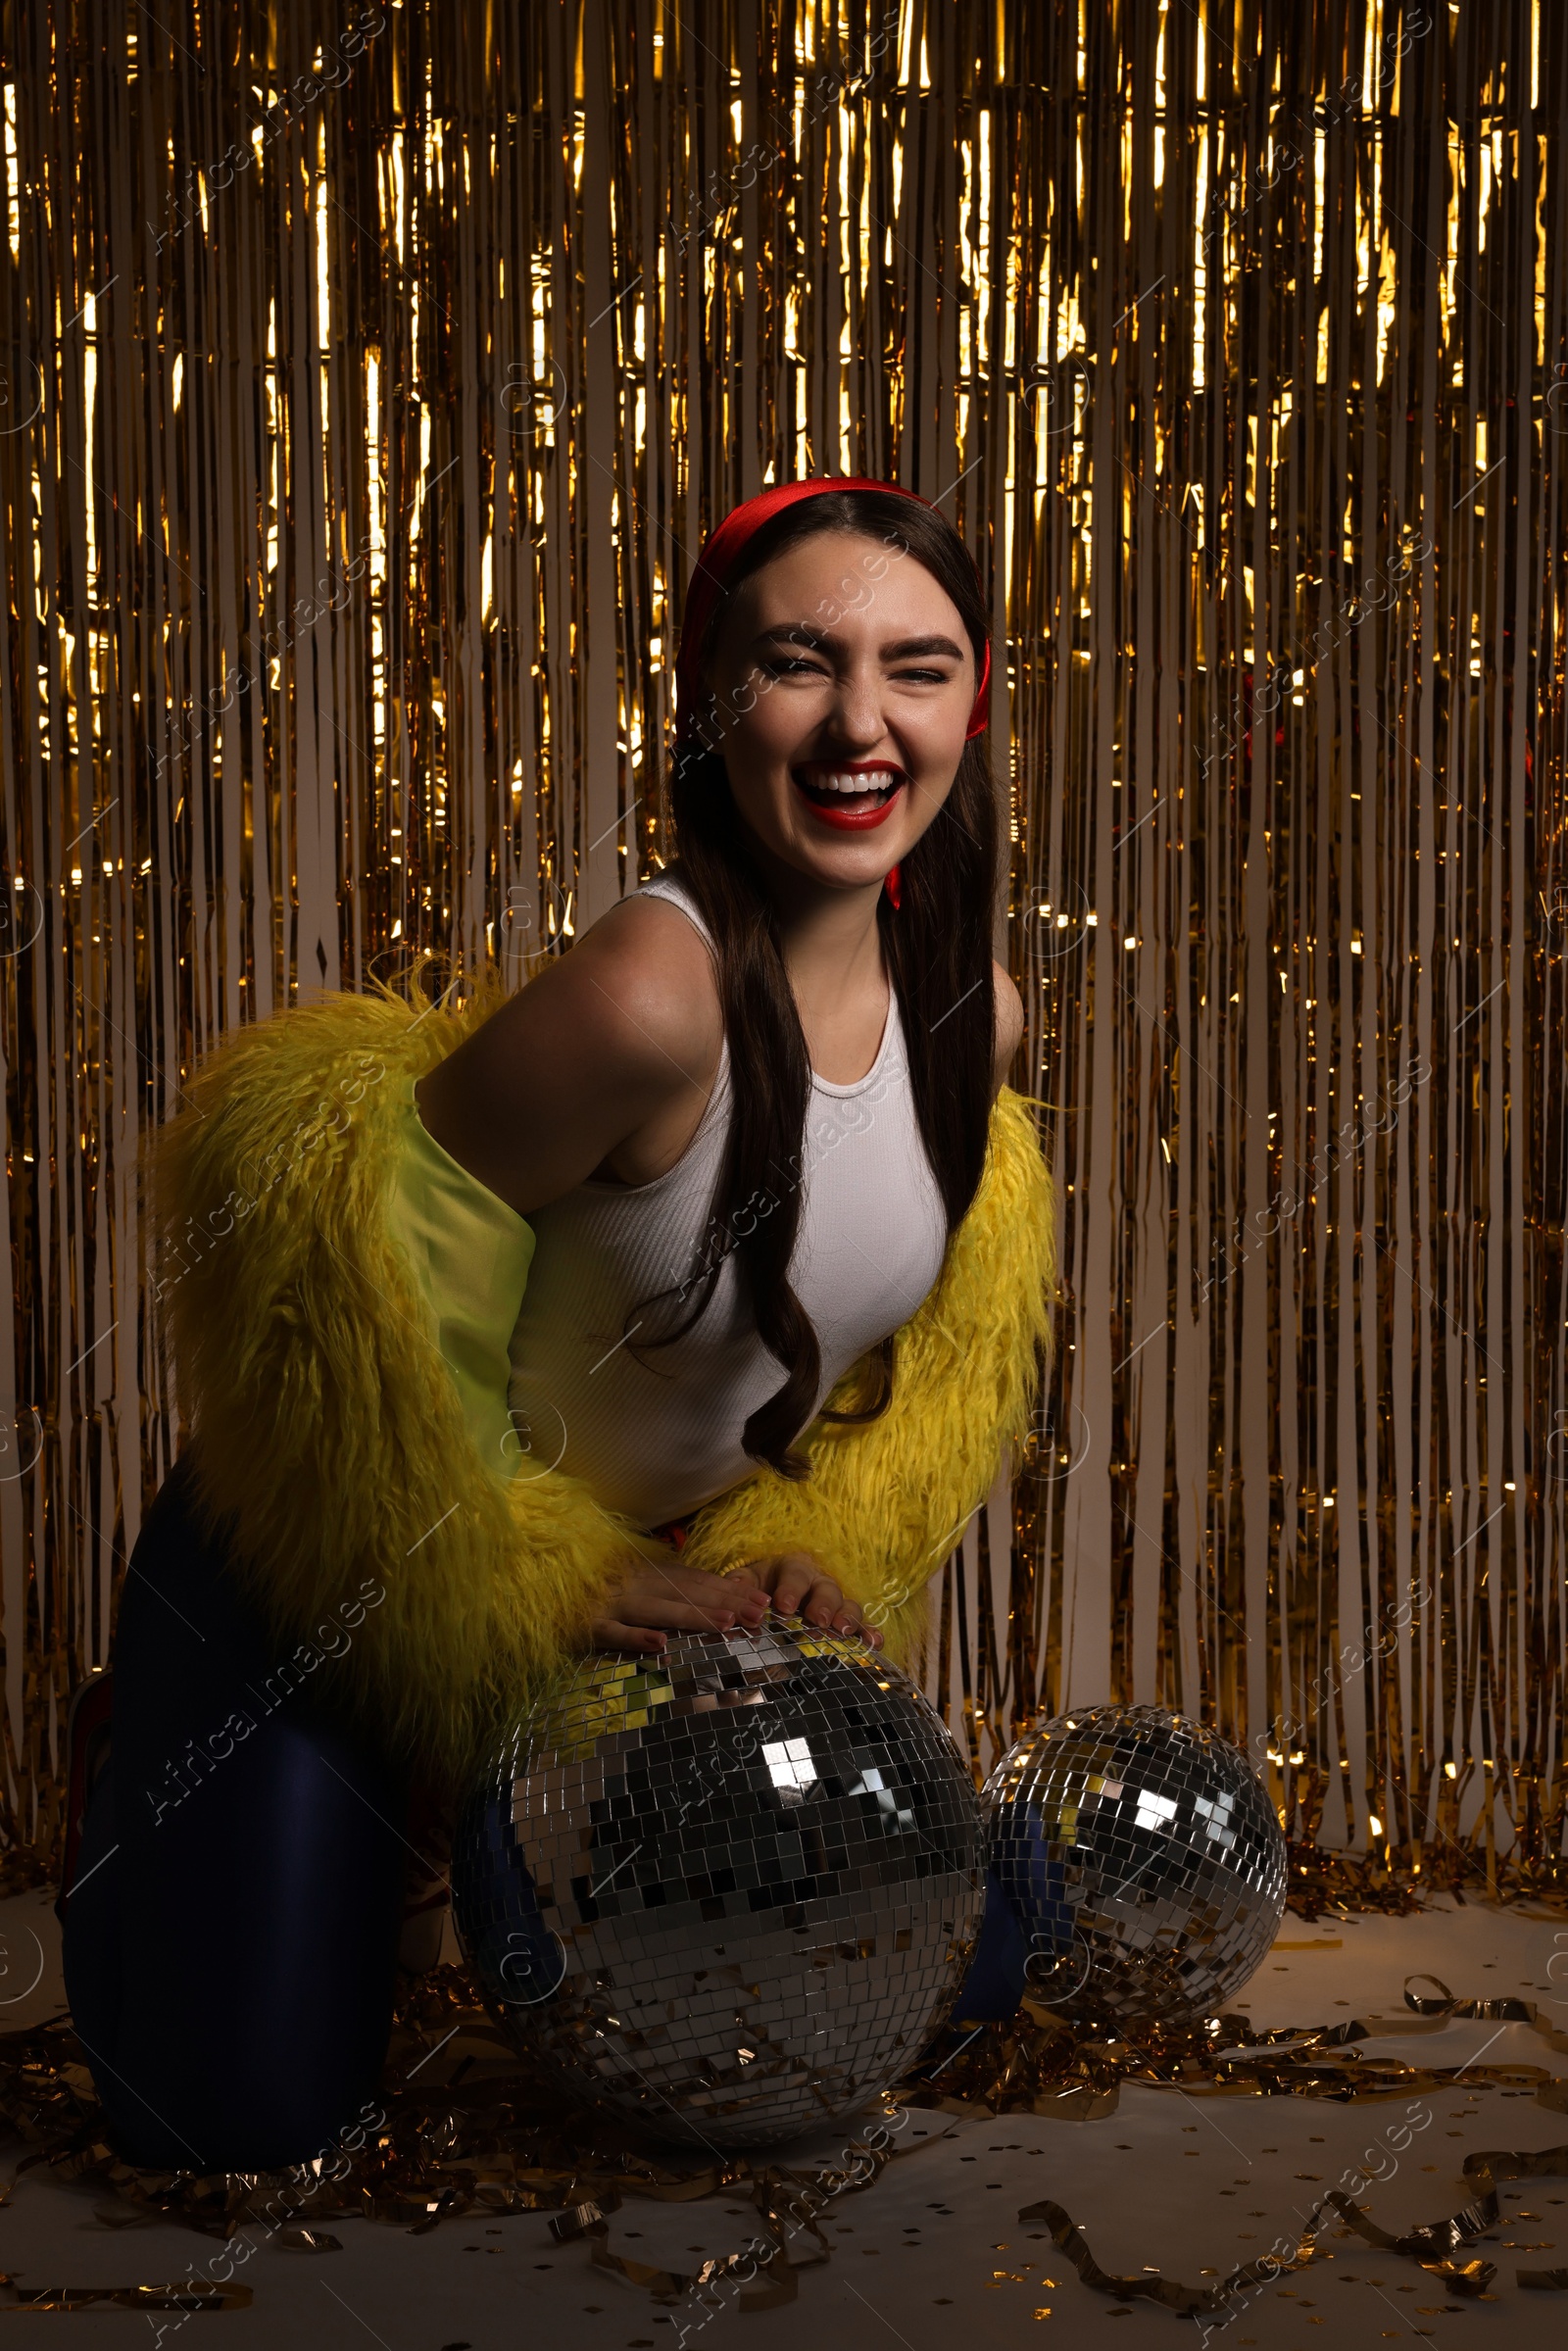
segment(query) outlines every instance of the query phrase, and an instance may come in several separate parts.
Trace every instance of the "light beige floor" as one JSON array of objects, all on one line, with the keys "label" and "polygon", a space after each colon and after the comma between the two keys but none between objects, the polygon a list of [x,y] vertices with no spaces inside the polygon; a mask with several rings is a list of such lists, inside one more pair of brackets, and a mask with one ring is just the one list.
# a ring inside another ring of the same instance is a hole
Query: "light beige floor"
[{"label": "light beige floor", "polygon": [[[256,2294],[250,2311],[199,2317],[202,2346],[403,2351],[522,2351],[532,2344],[613,2351],[731,2342],[760,2351],[866,2351],[901,2343],[911,2351],[1201,2341],[1193,2322],[1141,2302],[1127,2310],[1085,2287],[1043,2232],[1015,2216],[1043,2195],[1068,2207],[1105,2269],[1134,2274],[1147,2265],[1193,2281],[1263,2253],[1369,2149],[1385,2179],[1360,2198],[1391,2230],[1447,2215],[1467,2199],[1458,2166],[1475,2147],[1544,2148],[1568,2142],[1568,2118],[1523,2093],[1462,2086],[1426,2100],[1346,2105],[1296,2099],[1190,2099],[1178,2091],[1125,2091],[1117,2113],[1088,2124],[1021,2117],[955,2124],[917,2113],[904,2136],[911,2148],[867,2192],[844,2195],[825,2217],[834,2259],[800,2271],[798,2300],[779,2311],[664,2314],[639,2289],[591,2266],[588,2243],[555,2244],[546,2215],[447,2225],[426,2237],[358,2221],[334,2222],[343,2250],[318,2257],[264,2246],[242,2272]],[[1506,2222],[1476,2249],[1498,2265],[1494,2300],[1454,2307],[1418,2266],[1327,2233],[1321,2263],[1261,2292],[1208,2341],[1231,2351],[1379,2351],[1388,2342],[1561,2348],[1568,2339],[1568,2295],[1520,2292],[1515,2269],[1568,2266],[1568,2180],[1505,2190]],[[1399,2009],[1406,1976],[1434,1972],[1460,1995],[1523,1994],[1568,2028],[1568,1929],[1479,1905],[1416,1917],[1287,1924],[1276,1949],[1244,1995],[1257,2024],[1316,2023]],[[213,2240],[165,2225],[117,2231],[98,2218],[103,2192],[27,2173],[0,2213],[0,2267],[27,2286],[177,2281],[213,2254]],[[750,2235],[750,2211],[721,2199],[681,2208],[629,2202],[612,2220],[611,2244],[632,2256],[689,2271],[696,2247],[722,2254]],[[60,1999],[54,1925],[46,1896],[0,1904],[0,2030],[55,2012]],[[1568,2076],[1568,2063],[1527,2027],[1456,2022],[1436,2034],[1378,2040],[1373,2047],[1440,2066],[1517,2059]],[[99,2346],[170,2343],[180,2317],[97,2311],[71,2319]],[[1409,2104],[1411,2139],[1398,2155],[1388,2139]],[[0,2146],[0,2177],[11,2178],[24,2147]],[[15,2327],[65,2326],[40,2314]]]}]

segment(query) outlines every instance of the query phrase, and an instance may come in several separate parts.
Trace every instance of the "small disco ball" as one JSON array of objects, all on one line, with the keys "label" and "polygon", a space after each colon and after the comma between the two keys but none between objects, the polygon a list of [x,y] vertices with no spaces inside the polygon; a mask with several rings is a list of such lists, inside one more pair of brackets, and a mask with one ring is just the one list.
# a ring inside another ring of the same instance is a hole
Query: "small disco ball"
[{"label": "small disco ball", "polygon": [[451,1873],[455,1915],[466,1953],[518,2049],[574,2093],[673,2140],[726,2149],[771,2144],[859,2109],[906,2070],[940,2025],[960,1984],[985,1899],[984,1823],[971,1776],[939,1717],[906,1678],[862,1642],[770,1622],[755,1634],[674,1635],[658,1660],[592,1656],[516,1726],[463,1810]]},{"label": "small disco ball", "polygon": [[1211,1731],[1153,1706],[1104,1706],[1078,1710],[1035,1728],[1008,1752],[987,1782],[991,1863],[1027,1945],[1025,1987],[1059,2013],[1123,2022],[1191,2019],[1211,2014],[1255,1972],[1276,1935],[1285,1906],[1287,1865],[1285,1839],[1263,1785],[1243,1752]]}]

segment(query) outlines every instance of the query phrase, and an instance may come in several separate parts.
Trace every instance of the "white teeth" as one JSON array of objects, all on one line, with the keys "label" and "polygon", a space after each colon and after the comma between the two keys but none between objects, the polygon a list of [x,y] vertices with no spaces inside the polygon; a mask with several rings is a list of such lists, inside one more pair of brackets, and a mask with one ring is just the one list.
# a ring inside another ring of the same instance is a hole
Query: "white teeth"
[{"label": "white teeth", "polygon": [[884,789],[900,780],[893,770],[857,775],[841,773],[819,774],[812,778],[815,787],[849,795],[862,794],[868,791]]}]

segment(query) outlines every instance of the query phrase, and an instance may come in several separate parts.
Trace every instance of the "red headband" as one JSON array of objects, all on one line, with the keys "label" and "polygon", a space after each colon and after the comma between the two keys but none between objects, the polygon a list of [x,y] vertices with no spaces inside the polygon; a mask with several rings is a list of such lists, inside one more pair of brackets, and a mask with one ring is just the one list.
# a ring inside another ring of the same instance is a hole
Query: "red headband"
[{"label": "red headband", "polygon": [[[775,513],[808,497],[843,491],[876,491],[914,499],[916,503],[932,504],[899,484],[863,477],[827,477],[789,482],[773,486],[735,508],[709,537],[688,585],[676,669],[677,695],[677,741],[688,737],[694,725],[699,691],[698,655],[715,605],[746,544]],[[991,661],[989,642],[984,650],[979,683],[965,738],[978,737],[988,724]]]}]

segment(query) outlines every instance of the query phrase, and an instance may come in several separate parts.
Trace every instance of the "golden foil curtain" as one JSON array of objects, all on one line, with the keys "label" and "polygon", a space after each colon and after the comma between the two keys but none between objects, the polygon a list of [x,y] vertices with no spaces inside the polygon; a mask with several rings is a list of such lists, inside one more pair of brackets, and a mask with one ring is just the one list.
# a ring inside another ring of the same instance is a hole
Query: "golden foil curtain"
[{"label": "golden foil curtain", "polygon": [[1253,1743],[1296,1833],[1447,1863],[1459,1847],[1539,1865],[1562,1850],[1563,1190],[1562,484],[1568,441],[1568,235],[1560,183],[1568,18],[1528,0],[704,0],[299,4],[9,0],[0,13],[7,233],[0,259],[0,510],[7,582],[0,690],[0,991],[12,1288],[0,1340],[6,1837],[40,1855],[58,1838],[62,1711],[72,1681],[106,1654],[117,1580],[176,1434],[153,1341],[134,1155],[205,1047],[234,1023],[437,949],[455,971],[573,936],[662,853],[659,792],[683,586],[704,527],[740,496],[807,468],[892,474],[944,504],[982,565],[1001,648],[995,755],[1014,814],[1005,943],[1031,1016],[1020,1083],[1038,1096],[1064,1207],[1061,1343],[1032,1461],[974,1526],[937,1589],[930,1681],[982,1762],[1030,1710],[1120,1694],[1179,1704]]}]

